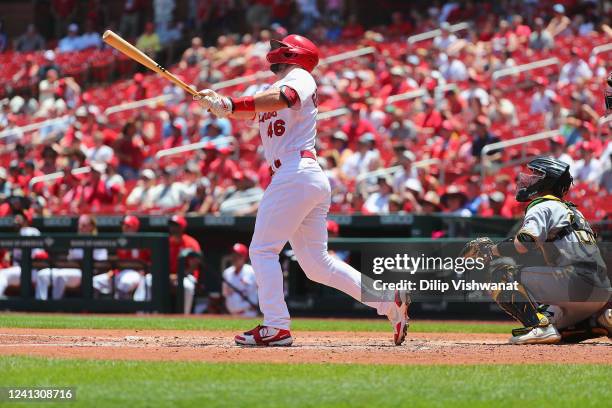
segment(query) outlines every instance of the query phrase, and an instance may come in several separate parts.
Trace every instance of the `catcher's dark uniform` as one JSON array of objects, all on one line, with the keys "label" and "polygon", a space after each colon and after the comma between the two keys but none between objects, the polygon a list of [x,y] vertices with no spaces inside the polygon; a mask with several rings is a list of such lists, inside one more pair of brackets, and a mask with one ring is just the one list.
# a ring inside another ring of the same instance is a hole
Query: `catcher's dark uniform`
[{"label": "catcher's dark uniform", "polygon": [[[468,257],[482,256],[491,260],[489,265],[490,279],[494,282],[518,282],[518,291],[494,291],[491,296],[501,308],[523,324],[524,328],[513,331],[514,336],[520,336],[537,327],[546,327],[552,324],[559,331],[585,321],[603,310],[612,295],[609,278],[591,227],[574,204],[561,200],[571,186],[572,180],[567,164],[552,158],[536,158],[528,164],[531,174],[520,173],[516,200],[522,202],[529,202],[523,223],[517,235],[495,245],[489,238],[481,238],[468,244],[461,255]],[[585,324],[580,339],[588,338],[592,332]],[[517,251],[515,241],[519,242],[528,252],[522,254]],[[493,252],[499,252],[500,256],[493,256]]]}]

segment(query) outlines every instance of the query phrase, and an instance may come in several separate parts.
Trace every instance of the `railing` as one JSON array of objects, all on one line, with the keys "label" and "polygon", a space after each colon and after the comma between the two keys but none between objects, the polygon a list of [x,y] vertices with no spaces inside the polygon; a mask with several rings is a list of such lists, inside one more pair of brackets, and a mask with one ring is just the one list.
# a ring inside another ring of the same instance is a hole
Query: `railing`
[{"label": "railing", "polygon": [[53,124],[68,121],[70,121],[72,117],[71,115],[65,115],[60,117],[46,120],[29,124],[22,126],[4,130],[0,132],[0,140],[14,135],[20,132],[24,134]]},{"label": "railing", "polygon": [[502,69],[495,71],[492,75],[492,86],[495,86],[496,81],[506,76],[514,75],[519,73],[537,69],[548,66],[553,65],[560,65],[559,59],[555,57],[550,58],[537,61],[512,67]]},{"label": "railing", "polygon": [[612,43],[608,43],[604,44],[594,47],[591,52],[591,56],[595,56],[601,53],[609,51],[612,51]]},{"label": "railing", "polygon": [[[423,97],[427,95],[427,91],[422,88],[418,89],[399,94],[389,96],[386,101],[389,104],[393,104],[398,102],[410,100],[419,98]],[[434,92],[438,95],[442,94],[450,90],[458,90],[457,85],[453,83],[448,83],[441,86],[436,87]]]},{"label": "railing", "polygon": [[[368,179],[373,178],[380,176],[386,176],[393,175],[404,168],[400,165],[391,167],[379,169],[364,173],[358,175],[355,180],[357,185],[359,185]],[[440,159],[434,158],[417,161],[412,163],[412,168],[426,168],[437,164],[440,168],[440,176],[439,180],[442,185],[444,184],[444,178],[443,163]]]},{"label": "railing", "polygon": [[[435,29],[433,30],[411,36],[407,40],[410,45],[433,38],[438,37],[441,33],[441,29]],[[456,24],[449,26],[449,32],[453,33],[456,32],[469,29],[469,23],[464,22]]]},{"label": "railing", "polygon": [[233,138],[229,136],[222,136],[209,141],[198,142],[176,147],[161,150],[156,153],[155,158],[158,160],[162,158],[192,151],[196,150],[200,150],[211,145],[217,147],[229,144]]},{"label": "railing", "polygon": [[484,178],[486,174],[486,170],[492,167],[492,163],[489,161],[487,156],[490,152],[513,146],[522,145],[521,156],[519,159],[515,160],[506,161],[501,165],[497,166],[498,168],[505,167],[509,167],[518,164],[523,163],[528,160],[526,149],[526,145],[529,143],[552,138],[559,135],[560,131],[559,129],[532,134],[510,140],[502,141],[490,144],[484,146],[481,152],[481,177]]},{"label": "railing", "polygon": [[[56,172],[34,177],[30,180],[29,185],[31,189],[35,184],[42,182],[46,182],[55,180],[63,178],[65,174],[64,170],[59,172]],[[92,169],[88,166],[77,168],[71,171],[71,174],[76,176],[76,175],[89,173]]]},{"label": "railing", "polygon": [[110,108],[105,109],[104,114],[108,116],[124,111],[126,111],[157,104],[166,102],[178,97],[174,94],[165,94],[154,97],[135,101],[121,104],[109,107]]}]

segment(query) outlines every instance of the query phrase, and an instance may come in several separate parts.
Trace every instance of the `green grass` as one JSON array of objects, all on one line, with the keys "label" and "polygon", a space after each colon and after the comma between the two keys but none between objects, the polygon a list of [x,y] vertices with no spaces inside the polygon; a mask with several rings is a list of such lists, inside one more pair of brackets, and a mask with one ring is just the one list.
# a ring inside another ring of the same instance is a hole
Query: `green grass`
[{"label": "green grass", "polygon": [[[143,329],[166,330],[246,330],[261,322],[259,319],[210,318],[204,316],[197,318],[188,318],[161,316],[122,316],[76,315],[32,314],[9,314],[0,314],[0,327],[29,328],[62,328],[85,329]],[[385,317],[380,319],[370,320],[303,319],[297,318],[292,320],[292,329],[298,331],[367,331],[372,332],[389,331],[389,324]],[[515,324],[460,322],[441,322],[412,320],[410,328],[410,332],[434,332],[447,333],[451,332],[474,333],[509,333]]]},{"label": "green grass", "polygon": [[83,407],[106,407],[117,406],[134,408],[158,406],[191,407],[241,406],[246,407],[369,407],[384,406],[431,407],[442,406],[465,407],[603,407],[612,399],[610,384],[612,366],[577,365],[469,366],[407,366],[303,364],[297,365],[225,364],[178,362],[99,361],[85,360],[60,360],[25,357],[0,357],[0,386],[77,386],[75,403],[44,404],[44,406]]}]

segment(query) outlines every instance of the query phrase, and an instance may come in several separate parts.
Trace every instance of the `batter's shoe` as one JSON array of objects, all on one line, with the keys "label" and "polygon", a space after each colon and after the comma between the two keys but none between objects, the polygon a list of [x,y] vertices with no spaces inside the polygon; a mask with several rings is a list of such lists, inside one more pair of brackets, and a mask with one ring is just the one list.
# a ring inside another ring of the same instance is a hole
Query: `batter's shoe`
[{"label": "batter's shoe", "polygon": [[509,342],[512,344],[522,345],[523,344],[555,344],[561,341],[561,336],[557,329],[551,324],[549,324],[545,326],[539,326],[532,329],[524,334],[516,335],[510,338]]},{"label": "batter's shoe", "polygon": [[387,314],[387,316],[391,323],[394,331],[394,341],[395,345],[401,345],[404,341],[406,337],[409,325],[408,320],[409,320],[408,313],[409,305],[411,301],[407,291],[396,290],[394,302]]},{"label": "batter's shoe", "polygon": [[259,325],[257,327],[240,335],[235,336],[235,341],[237,345],[252,346],[291,346],[293,339],[289,330],[280,329]]},{"label": "batter's shoe", "polygon": [[612,339],[612,309],[606,309],[597,319],[597,323],[600,325],[604,328],[608,330],[608,337]]}]

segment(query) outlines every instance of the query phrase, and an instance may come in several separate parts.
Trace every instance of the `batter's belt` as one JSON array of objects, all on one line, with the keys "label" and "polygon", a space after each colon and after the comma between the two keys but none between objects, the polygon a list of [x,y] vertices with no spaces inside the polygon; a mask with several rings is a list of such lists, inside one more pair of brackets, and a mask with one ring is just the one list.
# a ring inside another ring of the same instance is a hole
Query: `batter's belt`
[{"label": "batter's belt", "polygon": [[[318,159],[317,158],[316,154],[311,151],[307,150],[304,150],[300,151],[300,157],[303,158],[308,158],[312,159],[316,161]],[[273,163],[274,167],[270,166],[269,169],[272,176],[275,174],[274,168],[278,169],[277,170],[281,167],[282,163],[280,159],[276,159]]]}]

